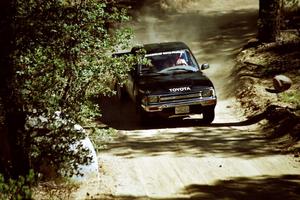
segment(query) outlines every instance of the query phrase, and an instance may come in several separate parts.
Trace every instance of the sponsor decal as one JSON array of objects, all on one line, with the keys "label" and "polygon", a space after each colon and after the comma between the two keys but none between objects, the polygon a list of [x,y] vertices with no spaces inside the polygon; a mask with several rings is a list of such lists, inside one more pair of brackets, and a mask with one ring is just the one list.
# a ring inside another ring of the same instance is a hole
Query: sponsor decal
[{"label": "sponsor decal", "polygon": [[191,88],[189,87],[182,87],[178,88],[170,88],[169,91],[172,92],[178,92],[191,91]]}]

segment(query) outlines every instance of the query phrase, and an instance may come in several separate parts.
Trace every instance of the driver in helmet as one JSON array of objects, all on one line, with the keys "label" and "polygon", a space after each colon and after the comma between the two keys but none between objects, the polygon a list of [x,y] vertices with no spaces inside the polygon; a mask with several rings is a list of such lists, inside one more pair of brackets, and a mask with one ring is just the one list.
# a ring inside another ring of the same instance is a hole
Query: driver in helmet
[{"label": "driver in helmet", "polygon": [[178,66],[179,65],[183,65],[187,66],[188,65],[186,61],[183,57],[183,53],[179,53],[181,54],[177,54],[179,55],[177,56],[175,65]]}]

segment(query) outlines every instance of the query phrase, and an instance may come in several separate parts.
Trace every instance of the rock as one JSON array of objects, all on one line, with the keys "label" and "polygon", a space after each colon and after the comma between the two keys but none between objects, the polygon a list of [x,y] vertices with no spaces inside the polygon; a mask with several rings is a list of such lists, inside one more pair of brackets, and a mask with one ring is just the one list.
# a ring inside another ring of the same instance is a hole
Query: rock
[{"label": "rock", "polygon": [[275,89],[276,90],[280,92],[286,91],[287,90],[291,87],[292,83],[291,79],[286,76],[282,75],[278,75],[273,78],[273,85]]},{"label": "rock", "polygon": [[287,90],[291,87],[292,83],[292,80],[288,77],[284,75],[275,75],[277,76],[273,77],[273,85],[274,89],[266,88],[266,91],[272,93],[279,93],[283,92]]},{"label": "rock", "polygon": [[92,158],[91,163],[88,165],[80,165],[79,167],[79,171],[82,176],[75,176],[75,175],[71,178],[72,180],[81,182],[82,181],[86,181],[92,178],[99,178],[99,166],[96,152],[94,147],[92,143],[88,137],[86,137],[86,138],[78,142],[79,143],[71,147],[72,150],[73,148],[75,152],[78,145],[83,145],[83,147],[89,150],[89,154],[88,156]]}]

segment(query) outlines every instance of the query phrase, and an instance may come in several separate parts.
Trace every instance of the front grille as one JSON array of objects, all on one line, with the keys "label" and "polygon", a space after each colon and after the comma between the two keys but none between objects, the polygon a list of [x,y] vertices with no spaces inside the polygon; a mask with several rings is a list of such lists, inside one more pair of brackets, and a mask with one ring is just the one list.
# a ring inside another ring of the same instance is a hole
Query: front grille
[{"label": "front grille", "polygon": [[199,92],[197,93],[184,94],[180,95],[179,94],[175,95],[172,95],[160,96],[160,102],[171,102],[179,100],[184,100],[197,98],[201,98],[201,93]]}]

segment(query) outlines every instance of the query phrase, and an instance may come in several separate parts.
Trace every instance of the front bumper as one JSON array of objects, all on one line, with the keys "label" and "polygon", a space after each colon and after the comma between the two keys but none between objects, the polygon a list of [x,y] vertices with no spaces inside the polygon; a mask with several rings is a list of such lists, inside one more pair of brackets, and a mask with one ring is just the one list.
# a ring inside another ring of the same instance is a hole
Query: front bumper
[{"label": "front bumper", "polygon": [[173,110],[177,107],[187,106],[191,107],[191,111],[188,113],[185,114],[195,114],[202,113],[202,110],[206,107],[213,107],[216,105],[217,101],[216,97],[205,97],[207,98],[193,99],[175,102],[160,103],[148,105],[141,105],[144,111],[151,113],[168,111],[168,112],[172,113],[172,109]]}]

